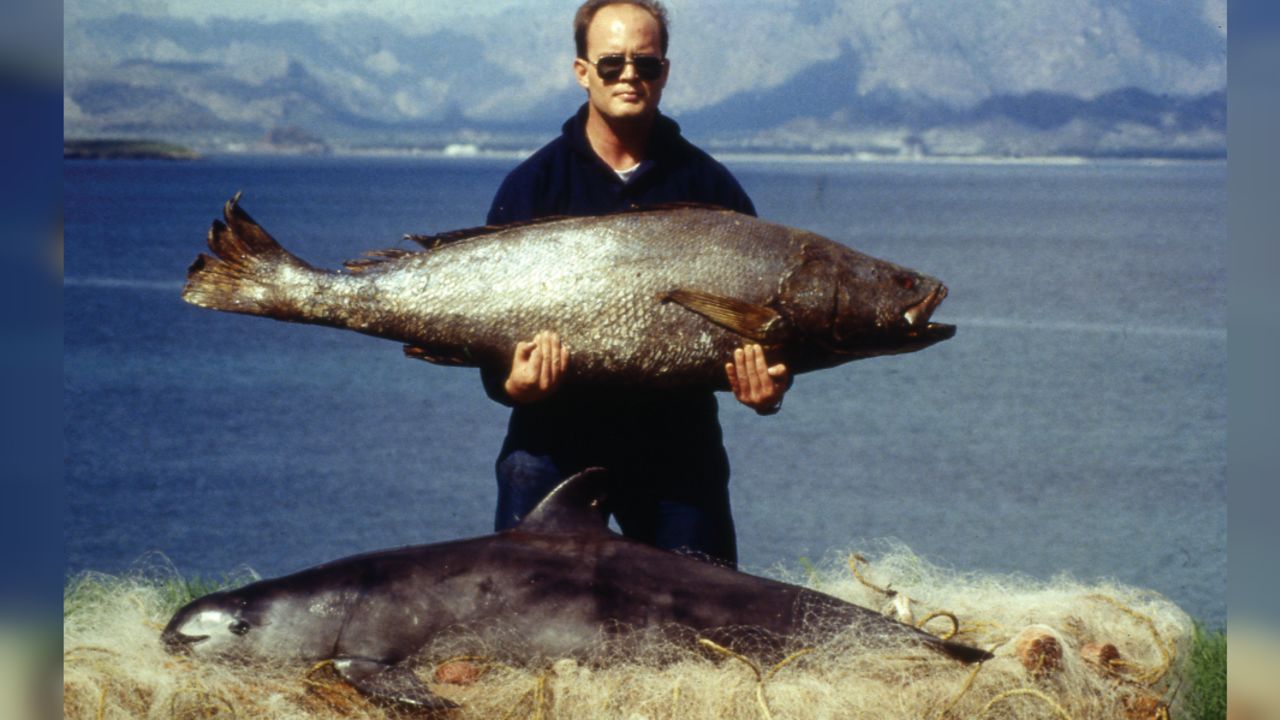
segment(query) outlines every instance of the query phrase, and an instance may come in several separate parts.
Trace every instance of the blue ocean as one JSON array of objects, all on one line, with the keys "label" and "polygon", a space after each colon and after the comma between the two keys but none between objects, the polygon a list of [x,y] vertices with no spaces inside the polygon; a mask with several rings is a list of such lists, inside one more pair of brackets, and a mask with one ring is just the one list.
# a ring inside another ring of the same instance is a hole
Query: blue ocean
[{"label": "blue ocean", "polygon": [[[951,292],[934,319],[958,325],[954,339],[914,354],[866,360],[799,377],[780,415],[761,417],[720,396],[742,566],[757,572],[900,541],[932,563],[974,572],[1116,581],[1158,591],[1212,627],[1226,624],[1226,164],[1119,161],[1052,164],[870,162],[728,159],[763,218],[803,228],[943,279]],[[397,344],[342,331],[215,312],[187,305],[178,297],[187,270],[226,198],[243,190],[242,206],[291,251],[315,265],[333,267],[370,249],[407,246],[402,234],[438,232],[481,224],[492,195],[514,158],[277,158],[215,157],[193,162],[65,162],[65,538],[68,572],[125,573],[163,558],[183,574],[216,577],[247,567],[268,577],[358,552],[488,533],[496,494],[492,464],[505,430],[506,411],[483,394],[476,371],[406,360]]]}]

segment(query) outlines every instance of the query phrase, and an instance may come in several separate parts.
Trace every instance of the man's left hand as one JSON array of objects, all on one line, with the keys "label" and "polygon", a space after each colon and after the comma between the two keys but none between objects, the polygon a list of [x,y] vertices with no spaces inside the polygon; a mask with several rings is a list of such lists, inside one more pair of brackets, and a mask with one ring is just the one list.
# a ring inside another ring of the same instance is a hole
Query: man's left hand
[{"label": "man's left hand", "polygon": [[762,346],[755,344],[734,350],[734,361],[725,365],[726,372],[732,392],[738,401],[761,414],[771,414],[780,408],[783,397],[790,384],[789,372],[784,364],[768,365]]}]

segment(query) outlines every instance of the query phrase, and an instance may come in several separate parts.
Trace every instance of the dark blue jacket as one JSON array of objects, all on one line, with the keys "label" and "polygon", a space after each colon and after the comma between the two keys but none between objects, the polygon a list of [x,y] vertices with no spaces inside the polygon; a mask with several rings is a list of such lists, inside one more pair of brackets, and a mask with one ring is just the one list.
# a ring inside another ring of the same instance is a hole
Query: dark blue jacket
[{"label": "dark blue jacket", "polygon": [[[563,133],[514,169],[505,179],[495,197],[487,219],[491,225],[558,215],[597,215],[625,209],[674,202],[692,202],[712,204],[755,215],[754,205],[733,176],[716,160],[684,139],[676,123],[662,115],[657,117],[644,160],[626,184],[591,149],[585,133],[586,105],[563,125]],[[707,390],[636,394],[596,393],[565,387],[541,403],[514,407],[503,454],[514,448],[553,454],[568,465],[615,464],[601,454],[635,453],[667,455],[673,462],[686,455],[723,455],[715,394]],[[512,404],[502,389],[503,378],[484,373],[486,392],[499,403]],[[728,482],[726,466],[709,473],[708,482]]]},{"label": "dark blue jacket", "polygon": [[662,115],[657,116],[646,152],[646,158],[625,185],[614,171],[591,149],[585,133],[587,106],[583,105],[579,112],[564,123],[562,134],[523,162],[508,175],[494,198],[487,220],[491,225],[558,215],[597,215],[630,208],[674,202],[691,202],[717,205],[755,216],[754,206],[735,178],[718,162],[683,138],[676,122]]}]

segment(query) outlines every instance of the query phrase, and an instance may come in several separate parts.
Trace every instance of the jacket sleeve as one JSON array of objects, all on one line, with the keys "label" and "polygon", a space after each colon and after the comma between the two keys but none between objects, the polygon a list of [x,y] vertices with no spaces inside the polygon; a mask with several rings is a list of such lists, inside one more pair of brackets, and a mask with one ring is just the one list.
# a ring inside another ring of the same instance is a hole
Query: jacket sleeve
[{"label": "jacket sleeve", "polygon": [[731,200],[725,205],[738,212],[752,216],[756,216],[757,212],[751,199],[731,175],[732,187],[730,190]]},{"label": "jacket sleeve", "polygon": [[715,186],[720,197],[718,204],[741,213],[753,216],[758,215],[752,201],[740,184],[728,169],[718,162],[712,160],[714,171],[717,176]]},{"label": "jacket sleeve", "polygon": [[514,407],[515,403],[505,391],[504,386],[506,378],[499,371],[488,368],[480,368],[480,374],[481,380],[486,394],[493,400],[503,405],[510,407]]},{"label": "jacket sleeve", "polygon": [[518,169],[507,176],[495,195],[486,218],[486,224],[491,225],[501,225],[522,220],[531,219],[532,214],[531,195],[524,181],[517,176]]}]

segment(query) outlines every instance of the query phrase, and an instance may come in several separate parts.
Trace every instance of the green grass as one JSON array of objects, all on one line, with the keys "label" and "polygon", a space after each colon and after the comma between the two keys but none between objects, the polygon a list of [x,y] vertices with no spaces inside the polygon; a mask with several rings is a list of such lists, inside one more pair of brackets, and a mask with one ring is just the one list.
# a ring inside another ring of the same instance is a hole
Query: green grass
[{"label": "green grass", "polygon": [[1197,622],[1193,641],[1187,691],[1189,695],[1185,707],[1186,716],[1197,720],[1222,720],[1226,717],[1227,697],[1227,638],[1224,632],[1207,630]]},{"label": "green grass", "polygon": [[[216,591],[239,586],[255,579],[251,577],[227,575],[220,579],[204,578],[197,576],[188,578],[178,577],[167,578],[159,581],[144,581],[159,592],[161,613],[171,614],[190,601]],[[123,586],[135,584],[136,580],[90,573],[69,578],[64,587],[64,620],[73,616],[85,608],[100,604],[103,599],[118,594]]]}]

